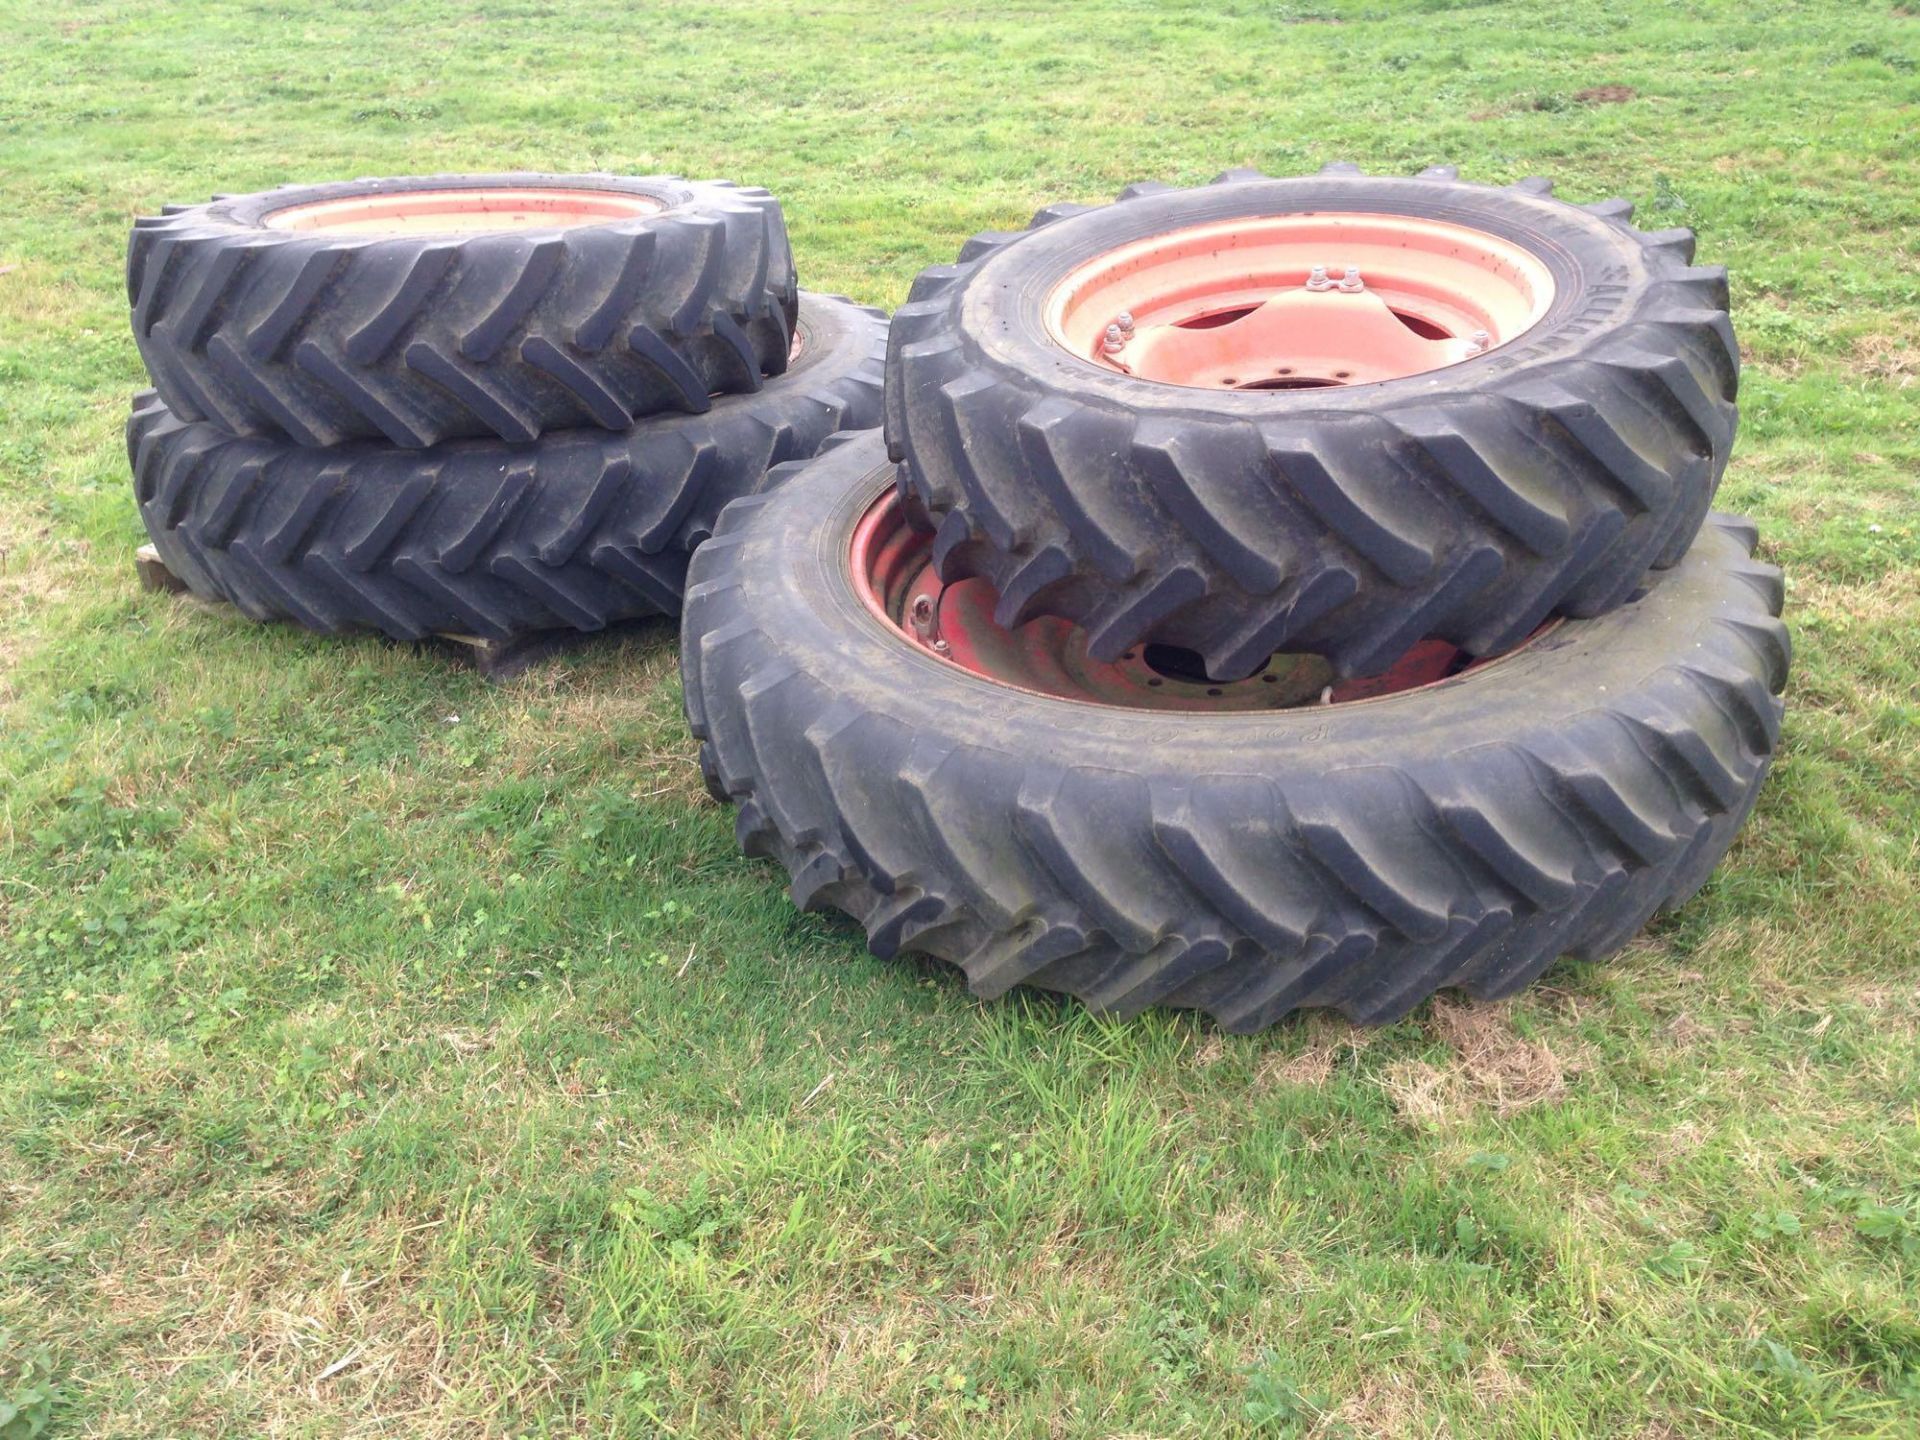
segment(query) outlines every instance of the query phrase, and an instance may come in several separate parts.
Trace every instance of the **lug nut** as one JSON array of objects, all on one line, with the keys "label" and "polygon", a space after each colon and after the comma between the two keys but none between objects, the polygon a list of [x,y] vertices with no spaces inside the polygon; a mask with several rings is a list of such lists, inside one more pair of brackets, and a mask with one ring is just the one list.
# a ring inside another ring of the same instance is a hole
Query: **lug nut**
[{"label": "lug nut", "polygon": [[1343,278],[1338,282],[1337,288],[1343,293],[1353,293],[1363,291],[1365,287],[1358,266],[1348,265],[1345,269]]},{"label": "lug nut", "polygon": [[1110,355],[1116,353],[1125,348],[1128,337],[1118,324],[1114,323],[1109,325],[1106,330],[1103,342],[1103,350]]},{"label": "lug nut", "polygon": [[930,628],[934,617],[934,602],[930,594],[923,593],[916,596],[911,603],[909,613],[911,621],[917,631],[924,636]]},{"label": "lug nut", "polygon": [[1306,289],[1314,292],[1325,291],[1333,287],[1333,283],[1328,275],[1326,265],[1313,265],[1306,282]]},{"label": "lug nut", "polygon": [[1469,337],[1474,353],[1479,353],[1484,351],[1489,347],[1490,339],[1489,333],[1484,330],[1475,330]]},{"label": "lug nut", "polygon": [[1135,328],[1135,322],[1130,312],[1122,310],[1116,318],[1114,324],[1125,334],[1130,336]]}]

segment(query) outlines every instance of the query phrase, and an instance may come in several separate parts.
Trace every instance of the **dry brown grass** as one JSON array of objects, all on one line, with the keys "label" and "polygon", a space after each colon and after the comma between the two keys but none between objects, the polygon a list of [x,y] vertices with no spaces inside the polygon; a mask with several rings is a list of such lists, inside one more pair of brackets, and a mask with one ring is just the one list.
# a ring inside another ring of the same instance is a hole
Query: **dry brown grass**
[{"label": "dry brown grass", "polygon": [[1326,1082],[1341,1059],[1364,1049],[1373,1042],[1376,1032],[1360,1029],[1333,1012],[1312,1012],[1305,1021],[1308,1043],[1305,1049],[1291,1056],[1270,1053],[1263,1062],[1258,1076],[1261,1084],[1317,1088]]},{"label": "dry brown grass", "polygon": [[1469,1001],[1442,996],[1434,1000],[1427,1022],[1428,1033],[1449,1046],[1454,1054],[1443,1066],[1421,1061],[1402,1061],[1388,1068],[1381,1081],[1397,1111],[1408,1121],[1442,1127],[1483,1109],[1504,1116],[1559,1099],[1567,1093],[1569,1079],[1586,1064],[1583,1056],[1562,1057],[1547,1042],[1524,1039],[1512,1027],[1512,1002]]},{"label": "dry brown grass", "polygon": [[1911,337],[1873,333],[1855,338],[1850,348],[1850,359],[1859,372],[1871,378],[1891,384],[1897,389],[1907,389],[1920,377],[1920,348]]},{"label": "dry brown grass", "polygon": [[10,705],[14,698],[13,676],[46,637],[38,618],[66,604],[92,582],[96,568],[91,545],[82,538],[59,535],[50,523],[29,515],[15,505],[0,509],[0,710]]},{"label": "dry brown grass", "polygon": [[1817,575],[1796,575],[1791,596],[1796,607],[1827,614],[1852,622],[1871,626],[1904,624],[1920,604],[1920,569],[1898,567],[1865,582],[1840,582],[1823,580]]},{"label": "dry brown grass", "polygon": [[1319,1438],[1348,1432],[1373,1440],[1418,1440],[1422,1437],[1437,1437],[1449,1434],[1445,1421],[1430,1415],[1420,1403],[1415,1385],[1405,1379],[1385,1379],[1367,1384],[1314,1424],[1308,1434]]},{"label": "dry brown grass", "polygon": [[[302,1250],[275,1233],[246,1231],[146,1255],[142,1264],[102,1275],[95,1297],[102,1308],[145,1339],[121,1351],[120,1363],[143,1391],[161,1395],[182,1368],[206,1366],[220,1373],[220,1383],[187,1423],[215,1427],[221,1405],[241,1397],[261,1435],[275,1437],[320,1433],[343,1437],[410,1435],[425,1440],[454,1440],[491,1433],[475,1416],[447,1414],[446,1398],[459,1389],[471,1394],[485,1374],[452,1356],[420,1290],[438,1220],[389,1214],[368,1218],[366,1234],[380,1241],[360,1253],[386,1252],[388,1260],[375,1269],[334,1266],[323,1252]],[[162,1417],[135,1402],[132,1408],[100,1415],[97,1434],[164,1434]]]}]

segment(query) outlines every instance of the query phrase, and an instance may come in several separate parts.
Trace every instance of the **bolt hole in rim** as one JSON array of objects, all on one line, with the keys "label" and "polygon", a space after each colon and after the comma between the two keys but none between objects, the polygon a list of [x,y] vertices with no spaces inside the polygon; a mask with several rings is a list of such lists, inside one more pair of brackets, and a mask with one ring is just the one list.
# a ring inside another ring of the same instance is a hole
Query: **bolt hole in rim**
[{"label": "bolt hole in rim", "polygon": [[1044,317],[1051,337],[1074,353],[1136,378],[1190,387],[1265,391],[1376,383],[1442,368],[1507,344],[1539,322],[1552,302],[1555,286],[1546,264],[1525,248],[1483,230],[1411,216],[1371,213],[1305,213],[1242,218],[1183,228],[1117,247],[1074,269],[1049,294]]},{"label": "bolt hole in rim", "polygon": [[1409,691],[1498,663],[1534,643],[1560,623],[1551,620],[1503,655],[1476,660],[1446,640],[1428,639],[1415,644],[1388,672],[1337,682],[1322,656],[1279,652],[1246,679],[1228,682],[1208,677],[1199,654],[1179,647],[1154,643],[1129,649],[1115,662],[1098,661],[1088,653],[1086,631],[1059,617],[1039,616],[1009,631],[993,620],[998,597],[990,582],[978,577],[942,584],[933,562],[932,537],[913,528],[892,485],[868,507],[856,525],[847,558],[855,591],[869,610],[902,640],[939,661],[999,685],[1067,701],[1142,710],[1230,713],[1361,702]]},{"label": "bolt hole in rim", "polygon": [[266,215],[265,226],[276,230],[384,235],[568,228],[639,218],[663,212],[666,202],[647,195],[589,188],[496,186],[467,188],[447,188],[360,195],[291,206]]}]

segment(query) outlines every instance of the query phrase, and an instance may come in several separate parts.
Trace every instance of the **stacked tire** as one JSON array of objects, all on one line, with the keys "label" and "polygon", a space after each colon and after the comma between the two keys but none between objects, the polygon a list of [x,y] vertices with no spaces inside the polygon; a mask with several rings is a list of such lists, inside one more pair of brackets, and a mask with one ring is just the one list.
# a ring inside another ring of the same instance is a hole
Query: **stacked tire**
[{"label": "stacked tire", "polygon": [[1598,959],[1703,885],[1752,808],[1779,738],[1789,654],[1780,572],[1756,559],[1753,526],[1709,510],[1733,440],[1738,367],[1724,270],[1695,266],[1690,232],[1635,230],[1626,203],[1563,204],[1545,181],[1468,185],[1447,166],[1396,179],[1339,167],[1284,180],[1236,170],[1198,189],[1133,186],[1109,207],[1051,206],[1024,231],[986,234],[920,277],[890,329],[883,433],[849,437],[727,510],[689,568],[681,654],[687,711],[712,793],[736,806],[741,847],[785,866],[796,904],[852,914],[880,956],[915,950],[956,963],[982,996],[1028,984],[1122,1015],[1155,1004],[1197,1009],[1239,1032],[1313,1005],[1384,1023],[1446,986],[1489,998],[1514,993],[1561,955]]},{"label": "stacked tire", "polygon": [[161,561],[195,592],[319,631],[370,629],[408,640],[444,633],[502,641],[549,629],[596,630],[616,621],[679,612],[688,558],[730,500],[755,492],[771,467],[811,456],[836,431],[878,425],[885,319],[879,312],[799,289],[781,210],[766,190],[664,177],[517,174],[360,180],[217,198],[137,222],[128,251],[127,286],[136,341],[155,388],[136,397],[126,432],[139,509]]}]

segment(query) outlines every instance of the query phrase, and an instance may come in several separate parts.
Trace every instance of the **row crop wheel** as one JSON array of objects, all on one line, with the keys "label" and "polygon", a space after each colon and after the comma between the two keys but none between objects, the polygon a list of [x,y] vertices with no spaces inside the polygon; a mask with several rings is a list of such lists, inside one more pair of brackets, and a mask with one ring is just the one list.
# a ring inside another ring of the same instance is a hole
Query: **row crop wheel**
[{"label": "row crop wheel", "polygon": [[1235,682],[1211,676],[1193,651],[1155,641],[1102,658],[1085,628],[1046,615],[1006,628],[990,581],[946,578],[875,435],[860,435],[729,510],[691,564],[681,646],[685,701],[711,791],[736,805],[740,845],[785,867],[796,905],[838,908],[859,920],[876,954],[921,951],[955,963],[982,996],[1029,984],[1122,1015],[1155,1003],[1201,1010],[1232,1032],[1260,1029],[1300,1006],[1329,1006],[1365,1023],[1391,1020],[1443,986],[1491,997],[1512,993],[1559,956],[1601,957],[1704,882],[1753,804],[1777,742],[1789,653],[1779,571],[1753,560],[1753,527],[1716,515],[1677,563],[1645,580],[1644,593],[1599,617],[1547,619],[1509,653],[1482,663],[1440,638],[1413,647],[1383,676],[1344,680],[1323,655],[1283,651]]},{"label": "row crop wheel", "polygon": [[799,296],[781,209],[766,190],[660,176],[509,174],[410,177],[292,186],[171,208],[134,226],[125,276],[135,339],[157,391],[178,418],[314,447],[376,437],[407,449],[475,435],[524,442],[548,431],[590,426],[619,431],[656,412],[705,412],[713,394],[753,391],[785,367]]},{"label": "row crop wheel", "polygon": [[1340,165],[1316,176],[1277,179],[1237,170],[1194,190],[1136,185],[1109,206],[1044,209],[1026,231],[977,235],[954,263],[924,271],[892,324],[885,435],[908,494],[937,529],[933,555],[943,578],[990,580],[1004,629],[1046,613],[1082,625],[1099,661],[1156,641],[1197,652],[1209,677],[1240,681],[1280,650],[1321,654],[1340,678],[1381,672],[1422,637],[1438,636],[1477,656],[1510,648],[1551,615],[1597,616],[1640,589],[1647,569],[1679,563],[1706,515],[1732,443],[1739,366],[1723,269],[1694,267],[1690,232],[1635,230],[1623,200],[1578,207],[1554,199],[1545,180],[1500,187],[1465,183],[1447,166],[1410,178],[1369,177]]},{"label": "row crop wheel", "polygon": [[230,601],[256,619],[282,619],[318,631],[375,630],[403,640],[445,633],[504,639],[544,629],[598,630],[618,620],[678,613],[688,554],[707,537],[724,505],[763,486],[768,468],[811,457],[834,433],[878,425],[886,326],[884,314],[833,296],[801,295],[788,365],[756,392],[718,397],[703,414],[660,416],[621,433],[587,428],[556,432],[529,443],[466,438],[415,451],[367,441],[316,449],[258,437],[235,437],[210,424],[182,419],[151,391],[137,398],[126,431],[137,505],[161,558],[174,574],[204,597]]}]

